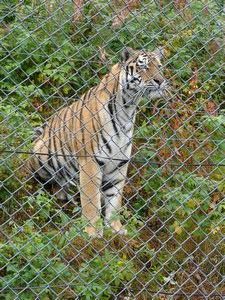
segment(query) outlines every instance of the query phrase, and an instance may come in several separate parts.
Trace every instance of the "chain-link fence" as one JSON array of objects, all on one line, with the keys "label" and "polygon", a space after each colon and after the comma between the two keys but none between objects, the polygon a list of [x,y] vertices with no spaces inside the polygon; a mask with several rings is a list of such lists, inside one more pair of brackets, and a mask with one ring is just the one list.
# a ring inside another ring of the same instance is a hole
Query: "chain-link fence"
[{"label": "chain-link fence", "polygon": [[0,211],[1,228],[0,235],[0,299],[130,299],[225,299],[225,245],[224,241],[225,185],[225,120],[224,81],[224,1],[204,0],[200,1],[174,0],[145,1],[135,0],[87,1],[79,0],[12,0],[0,2],[0,76],[1,80],[0,97],[0,176],[1,180]]}]

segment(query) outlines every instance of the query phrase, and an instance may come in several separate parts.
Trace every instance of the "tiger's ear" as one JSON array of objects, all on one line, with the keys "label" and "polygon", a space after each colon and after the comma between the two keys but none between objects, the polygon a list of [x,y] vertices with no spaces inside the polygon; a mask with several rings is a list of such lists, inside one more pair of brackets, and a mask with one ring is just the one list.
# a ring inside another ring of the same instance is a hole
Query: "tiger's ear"
[{"label": "tiger's ear", "polygon": [[122,52],[122,62],[126,62],[135,52],[135,50],[129,47],[126,47]]},{"label": "tiger's ear", "polygon": [[157,49],[153,51],[153,52],[156,57],[156,58],[160,60],[164,58],[165,54],[165,51],[163,47],[158,47]]}]

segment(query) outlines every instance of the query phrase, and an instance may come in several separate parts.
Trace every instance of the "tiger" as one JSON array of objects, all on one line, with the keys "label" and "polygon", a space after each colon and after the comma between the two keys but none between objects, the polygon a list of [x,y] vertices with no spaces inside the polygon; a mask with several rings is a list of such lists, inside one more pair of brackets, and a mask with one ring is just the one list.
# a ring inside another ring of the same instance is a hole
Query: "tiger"
[{"label": "tiger", "polygon": [[33,147],[33,156],[30,160],[29,166],[33,176],[43,183],[52,183],[57,198],[63,200],[72,198],[69,191],[72,185],[79,186],[82,216],[86,221],[86,226],[84,230],[90,237],[103,235],[103,229],[99,229],[98,222],[102,220],[102,212],[104,207],[104,223],[106,227],[110,227],[113,232],[126,235],[127,231],[121,222],[119,215],[122,205],[122,196],[132,149],[132,140],[138,104],[141,98],[145,96],[150,100],[164,97],[168,88],[168,82],[163,76],[161,59],[164,55],[161,47],[153,51],[135,50],[131,48],[126,48],[121,52],[121,61],[112,66],[111,70],[103,77],[99,84],[91,88],[78,99],[68,106],[61,109],[50,117],[48,121],[38,130]]}]

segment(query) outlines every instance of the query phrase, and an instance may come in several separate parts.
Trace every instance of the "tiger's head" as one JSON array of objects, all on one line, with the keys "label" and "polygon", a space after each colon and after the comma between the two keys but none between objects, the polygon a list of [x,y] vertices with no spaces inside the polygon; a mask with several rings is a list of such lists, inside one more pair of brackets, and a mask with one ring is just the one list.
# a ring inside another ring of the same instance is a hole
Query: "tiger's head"
[{"label": "tiger's head", "polygon": [[149,52],[141,50],[134,50],[131,48],[126,48],[122,54],[122,66],[123,72],[121,80],[123,88],[125,87],[127,91],[131,91],[138,96],[146,96],[151,99],[156,99],[165,96],[168,89],[168,83],[162,73],[162,67],[161,60],[163,56],[163,49],[159,48],[152,52]]}]

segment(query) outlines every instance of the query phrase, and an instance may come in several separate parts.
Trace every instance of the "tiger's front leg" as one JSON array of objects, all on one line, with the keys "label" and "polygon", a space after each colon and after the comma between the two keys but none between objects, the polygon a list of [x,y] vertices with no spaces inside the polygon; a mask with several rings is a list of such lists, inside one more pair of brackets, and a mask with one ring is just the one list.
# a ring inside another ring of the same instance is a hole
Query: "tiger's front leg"
[{"label": "tiger's front leg", "polygon": [[90,158],[83,160],[80,164],[80,191],[81,197],[82,215],[88,224],[85,228],[85,232],[87,232],[89,236],[103,236],[103,230],[98,228],[98,222],[101,216],[101,193],[102,173],[98,165],[95,161]]},{"label": "tiger's front leg", "polygon": [[103,178],[102,189],[103,197],[105,205],[105,224],[113,230],[113,232],[116,232],[120,234],[126,234],[127,230],[125,229],[121,223],[119,215],[121,211],[123,189],[125,184],[127,173],[128,164],[127,163],[121,167],[117,169],[109,176],[108,174],[104,180]]}]

